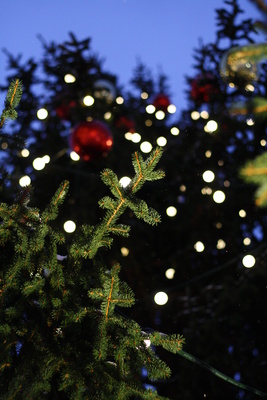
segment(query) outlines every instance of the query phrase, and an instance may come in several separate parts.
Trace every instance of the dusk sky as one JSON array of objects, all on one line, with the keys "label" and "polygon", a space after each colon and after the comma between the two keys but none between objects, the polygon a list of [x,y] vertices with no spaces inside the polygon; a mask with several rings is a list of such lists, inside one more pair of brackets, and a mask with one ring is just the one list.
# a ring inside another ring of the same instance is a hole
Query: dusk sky
[{"label": "dusk sky", "polygon": [[[177,112],[186,105],[186,101],[184,92],[186,88],[185,75],[192,74],[193,54],[193,49],[198,48],[200,38],[204,44],[215,40],[216,18],[215,10],[224,6],[224,0],[93,0],[47,0],[43,1],[29,0],[2,0],[0,7],[1,19],[0,33],[1,41],[0,49],[5,48],[14,55],[21,53],[25,62],[30,56],[38,60],[42,53],[42,47],[37,35],[41,34],[47,42],[54,41],[59,43],[68,39],[68,32],[72,31],[79,40],[92,37],[92,50],[105,60],[104,68],[119,77],[119,84],[127,86],[138,58],[151,69],[155,76],[161,69],[168,77],[172,95],[172,101],[177,107]],[[245,12],[244,17],[259,17],[259,13],[249,0],[239,0]],[[7,64],[5,55],[1,50],[0,55],[0,85],[5,82]]]}]

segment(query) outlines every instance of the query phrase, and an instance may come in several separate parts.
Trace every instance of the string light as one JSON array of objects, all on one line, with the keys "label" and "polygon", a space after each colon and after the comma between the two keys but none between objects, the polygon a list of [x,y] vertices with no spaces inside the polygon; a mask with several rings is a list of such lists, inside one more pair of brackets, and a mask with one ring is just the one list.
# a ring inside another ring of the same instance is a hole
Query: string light
[{"label": "string light", "polygon": [[214,202],[219,204],[224,202],[225,201],[225,197],[226,197],[224,192],[219,190],[218,190],[214,192],[213,197]]},{"label": "string light", "polygon": [[157,305],[165,305],[168,301],[168,297],[167,293],[161,291],[161,292],[156,293],[154,297],[154,300]]},{"label": "string light", "polygon": [[207,170],[203,173],[202,177],[204,181],[208,183],[212,182],[215,178],[215,174],[210,170]]},{"label": "string light", "polygon": [[125,188],[126,187],[130,184],[131,180],[129,177],[126,176],[122,177],[119,181],[120,185]]},{"label": "string light", "polygon": [[131,139],[133,143],[139,143],[141,140],[141,135],[139,133],[135,132],[131,135]]},{"label": "string light", "polygon": [[199,241],[195,243],[194,247],[197,252],[203,252],[205,248],[204,244],[200,241]]},{"label": "string light", "polygon": [[73,233],[76,229],[76,225],[74,221],[70,220],[69,220],[65,222],[63,226],[65,231],[68,233]]},{"label": "string light", "polygon": [[76,80],[75,76],[71,74],[66,74],[64,77],[64,81],[67,83],[74,83]]},{"label": "string light", "polygon": [[43,169],[44,168],[46,164],[44,159],[40,157],[37,157],[37,158],[33,160],[32,164],[34,169],[39,171]]},{"label": "string light", "polygon": [[198,111],[195,111],[191,112],[191,119],[194,120],[198,120],[200,117],[200,113]]},{"label": "string light", "polygon": [[170,104],[167,109],[167,110],[170,114],[174,114],[176,111],[176,106],[174,104]]},{"label": "string light", "polygon": [[255,264],[256,261],[254,256],[252,255],[247,255],[243,257],[242,262],[243,266],[247,268],[252,268]]},{"label": "string light", "polygon": [[21,156],[25,158],[29,156],[30,153],[28,149],[24,148],[26,149],[22,149],[21,152]]},{"label": "string light", "polygon": [[205,153],[206,158],[210,158],[212,154],[213,153],[209,150],[208,149]]},{"label": "string light", "polygon": [[164,147],[167,143],[167,139],[165,137],[161,136],[162,137],[157,138],[157,144],[162,147]]},{"label": "string light", "polygon": [[83,98],[83,102],[85,106],[91,106],[93,105],[95,101],[93,97],[89,95],[87,95]]},{"label": "string light", "polygon": [[164,111],[160,110],[158,110],[155,114],[156,119],[161,120],[163,120],[165,118],[165,114]]},{"label": "string light", "polygon": [[209,114],[206,110],[202,110],[204,111],[201,111],[200,116],[204,119],[208,119],[209,118]]},{"label": "string light", "polygon": [[124,103],[124,101],[123,97],[119,96],[116,98],[116,103],[120,105]]},{"label": "string light", "polygon": [[42,120],[46,119],[48,115],[48,111],[44,108],[42,108],[37,111],[37,115],[38,119]]},{"label": "string light", "polygon": [[129,252],[129,249],[125,247],[122,247],[121,249],[121,253],[124,257],[128,256]]},{"label": "string light", "polygon": [[165,275],[167,279],[173,279],[175,274],[175,269],[171,268],[170,268],[165,271]]},{"label": "string light", "polygon": [[240,210],[239,211],[239,215],[241,218],[245,218],[246,216],[246,211],[242,209]]},{"label": "string light", "polygon": [[148,93],[144,92],[141,93],[141,98],[145,100],[146,99],[148,98]]},{"label": "string light", "polygon": [[248,126],[253,126],[255,123],[253,119],[251,117],[249,120],[248,118],[246,122]]},{"label": "string light", "polygon": [[79,161],[80,160],[80,156],[74,151],[71,151],[70,156],[70,158],[74,161]]},{"label": "string light", "polygon": [[146,141],[142,142],[140,146],[140,150],[144,153],[148,153],[152,150],[152,146],[150,142]]},{"label": "string light", "polygon": [[266,140],[262,139],[260,142],[261,146],[264,147],[266,146]]},{"label": "string light", "polygon": [[217,249],[224,249],[226,246],[226,244],[224,240],[220,239],[217,241]]},{"label": "string light", "polygon": [[176,207],[172,206],[170,206],[166,209],[166,213],[169,217],[173,217],[177,214],[177,210]]},{"label": "string light", "polygon": [[153,114],[155,111],[155,106],[151,105],[148,105],[146,108],[146,112],[149,114]]},{"label": "string light", "polygon": [[112,113],[108,111],[108,113],[107,111],[104,115],[105,120],[107,120],[111,119],[112,115]]},{"label": "string light", "polygon": [[213,120],[209,120],[205,126],[204,128],[205,132],[212,133],[216,131],[218,127],[218,126],[217,122]]},{"label": "string light", "polygon": [[244,237],[243,244],[247,246],[248,245],[250,245],[251,241],[252,240],[248,237],[246,237],[245,239]]},{"label": "string light", "polygon": [[180,130],[176,127],[172,127],[170,130],[171,134],[175,136],[178,136],[180,132]]},{"label": "string light", "polygon": [[19,184],[21,187],[25,187],[29,185],[30,185],[31,181],[30,177],[27,175],[24,176],[19,179]]},{"label": "string light", "polygon": [[132,140],[132,133],[130,132],[126,132],[124,136],[126,140]]}]

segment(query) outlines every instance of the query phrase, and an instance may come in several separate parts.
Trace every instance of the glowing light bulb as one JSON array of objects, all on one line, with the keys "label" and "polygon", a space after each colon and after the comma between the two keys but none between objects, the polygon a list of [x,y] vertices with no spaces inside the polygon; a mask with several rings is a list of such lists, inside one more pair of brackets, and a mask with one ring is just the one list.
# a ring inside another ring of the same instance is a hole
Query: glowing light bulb
[{"label": "glowing light bulb", "polygon": [[209,150],[208,149],[205,153],[206,158],[210,158],[212,154],[213,153]]},{"label": "glowing light bulb", "polygon": [[209,120],[205,126],[204,128],[205,132],[212,133],[216,131],[218,127],[218,126],[217,122],[213,120]]},{"label": "glowing light bulb", "polygon": [[262,139],[260,142],[261,146],[264,147],[266,146],[266,140]]},{"label": "glowing light bulb", "polygon": [[144,92],[141,93],[141,98],[145,100],[146,99],[148,98],[148,93]]},{"label": "glowing light bulb", "polygon": [[204,244],[200,241],[199,241],[195,243],[194,247],[197,252],[203,252],[205,248]]},{"label": "glowing light bulb", "polygon": [[239,211],[239,215],[241,218],[245,218],[246,216],[246,211],[242,209],[240,210]]},{"label": "glowing light bulb", "polygon": [[252,268],[255,264],[256,260],[254,256],[252,255],[247,255],[243,257],[242,262],[243,266],[247,268]]},{"label": "glowing light bulb", "polygon": [[171,268],[170,268],[165,271],[165,275],[167,279],[173,279],[175,274],[175,269]]},{"label": "glowing light bulb", "polygon": [[253,119],[251,118],[249,118],[249,120],[248,118],[246,122],[248,126],[253,126],[255,123]]},{"label": "glowing light bulb", "polygon": [[168,295],[164,292],[161,291],[161,292],[156,293],[154,297],[154,300],[157,305],[165,305],[167,303],[168,299]]},{"label": "glowing light bulb", "polygon": [[174,104],[170,104],[167,109],[167,110],[170,114],[174,114],[176,111],[176,106]]},{"label": "glowing light bulb", "polygon": [[255,88],[251,83],[249,83],[245,86],[245,90],[248,92],[254,92]]},{"label": "glowing light bulb", "polygon": [[132,142],[137,143],[139,143],[141,140],[141,135],[139,133],[135,132],[132,134],[131,133],[131,138]]},{"label": "glowing light bulb", "polygon": [[224,249],[226,246],[226,244],[224,240],[220,239],[217,241],[217,249]]},{"label": "glowing light bulb", "polygon": [[219,204],[224,202],[225,201],[225,197],[226,197],[224,192],[219,190],[218,190],[214,192],[213,197],[214,202]]},{"label": "glowing light bulb", "polygon": [[37,157],[37,158],[33,160],[32,164],[34,168],[34,169],[39,171],[43,169],[44,168],[46,163],[45,162],[43,158],[39,157]]},{"label": "glowing light bulb", "polygon": [[28,149],[22,149],[21,152],[21,156],[25,158],[29,156],[30,153]]},{"label": "glowing light bulb", "polygon": [[89,95],[88,95],[83,98],[83,102],[85,106],[91,106],[93,105],[95,101],[93,97]]},{"label": "glowing light bulb", "polygon": [[205,182],[209,183],[213,181],[215,177],[215,175],[212,171],[208,170],[207,170],[203,173],[202,177]]},{"label": "glowing light bulb", "polygon": [[131,140],[132,140],[132,135],[134,135],[130,132],[126,132],[124,136],[126,138],[124,139]]},{"label": "glowing light bulb", "polygon": [[74,161],[79,161],[80,160],[80,156],[74,151],[71,151],[70,156],[70,158]]},{"label": "glowing light bulb", "polygon": [[167,143],[167,139],[165,137],[161,136],[162,137],[157,138],[157,144],[162,147],[164,147]]},{"label": "glowing light bulb", "polygon": [[64,77],[64,81],[67,83],[74,83],[76,80],[75,76],[71,74],[66,74]]},{"label": "glowing light bulb", "polygon": [[46,119],[48,115],[48,111],[44,108],[42,108],[37,111],[37,115],[38,119],[42,120]]},{"label": "glowing light bulb", "polygon": [[208,119],[209,118],[209,114],[206,110],[202,110],[204,111],[201,111],[200,116],[204,119]]},{"label": "glowing light bulb", "polygon": [[125,247],[122,247],[121,249],[121,253],[124,257],[128,256],[129,252],[129,249]]},{"label": "glowing light bulb", "polygon": [[124,103],[124,101],[123,97],[120,96],[116,98],[116,103],[120,105]]},{"label": "glowing light bulb", "polygon": [[251,241],[252,240],[248,237],[246,237],[245,239],[244,237],[243,244],[246,245],[250,245]]},{"label": "glowing light bulb", "polygon": [[49,163],[50,161],[50,156],[48,155],[46,155],[42,157],[43,160],[45,164]]},{"label": "glowing light bulb", "polygon": [[63,226],[65,231],[68,233],[73,233],[75,231],[76,227],[76,225],[74,221],[70,220],[69,220],[65,222]]},{"label": "glowing light bulb", "polygon": [[146,347],[146,348],[150,347],[151,343],[150,339],[146,339],[145,338],[144,343]]},{"label": "glowing light bulb", "polygon": [[172,206],[170,206],[166,209],[166,213],[169,217],[173,217],[177,214],[177,210],[176,207]]},{"label": "glowing light bulb", "polygon": [[172,127],[170,130],[171,134],[175,136],[178,136],[180,132],[180,130],[176,127]]},{"label": "glowing light bulb", "polygon": [[150,106],[149,104],[146,108],[146,112],[149,114],[153,114],[154,113],[156,109],[155,110],[155,106],[154,106],[150,104]]},{"label": "glowing light bulb", "polygon": [[191,112],[191,119],[194,120],[198,120],[200,117],[200,113],[198,111],[195,111]]},{"label": "glowing light bulb", "polygon": [[31,181],[30,177],[27,175],[24,176],[19,179],[19,184],[21,187],[25,187],[29,185],[30,185]]},{"label": "glowing light bulb", "polygon": [[144,153],[148,153],[152,150],[152,146],[150,142],[146,141],[142,142],[140,146],[140,150]]},{"label": "glowing light bulb", "polygon": [[122,177],[119,181],[120,185],[125,188],[126,187],[130,184],[131,180],[129,177],[126,176]]},{"label": "glowing light bulb", "polygon": [[155,114],[156,119],[161,120],[163,120],[165,117],[165,112],[161,110],[158,110]]}]

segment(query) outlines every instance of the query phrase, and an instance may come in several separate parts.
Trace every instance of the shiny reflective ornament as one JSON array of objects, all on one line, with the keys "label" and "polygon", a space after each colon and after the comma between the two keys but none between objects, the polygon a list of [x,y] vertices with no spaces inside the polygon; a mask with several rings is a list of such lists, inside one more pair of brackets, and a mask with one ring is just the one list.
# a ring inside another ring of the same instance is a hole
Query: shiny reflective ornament
[{"label": "shiny reflective ornament", "polygon": [[115,86],[110,80],[104,79],[100,79],[96,81],[95,82],[93,86],[94,90],[94,97],[97,99],[105,100],[108,104],[109,103],[113,102],[116,96],[116,90]]}]

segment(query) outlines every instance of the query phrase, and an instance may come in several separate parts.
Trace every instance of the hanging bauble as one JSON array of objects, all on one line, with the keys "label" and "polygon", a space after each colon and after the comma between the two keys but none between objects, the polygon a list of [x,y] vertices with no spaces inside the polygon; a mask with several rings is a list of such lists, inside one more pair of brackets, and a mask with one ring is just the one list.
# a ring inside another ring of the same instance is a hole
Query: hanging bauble
[{"label": "hanging bauble", "polygon": [[89,122],[87,121],[80,123],[74,127],[71,133],[70,142],[71,148],[85,161],[90,161],[101,157],[106,156],[111,149],[113,144],[113,137],[110,131],[106,125],[102,122],[93,120]]},{"label": "hanging bauble", "polygon": [[258,80],[258,65],[261,61],[267,57],[267,44],[262,44],[256,45],[252,44],[250,45],[242,46],[238,46],[231,49],[224,54],[221,60],[220,65],[220,73],[222,77],[227,83],[232,84],[239,86],[245,86],[254,82]]},{"label": "hanging bauble", "polygon": [[127,117],[125,116],[120,116],[115,122],[115,126],[119,129],[124,130],[125,132],[127,131],[132,133],[135,132],[135,122]]},{"label": "hanging bauble", "polygon": [[168,108],[171,103],[169,98],[168,96],[163,94],[160,94],[156,96],[153,102],[154,107],[158,110],[164,111],[166,113]]},{"label": "hanging bauble", "polygon": [[205,103],[209,102],[213,100],[217,97],[220,92],[219,84],[217,79],[213,74],[209,73],[202,73],[204,74],[199,74],[196,78],[191,81],[191,88],[190,95],[192,99],[198,103]]},{"label": "hanging bauble", "polygon": [[106,79],[100,79],[96,81],[95,82],[93,86],[94,92],[94,98],[104,100],[108,103],[112,103],[114,100],[116,96],[116,89],[113,83],[110,81]]}]

